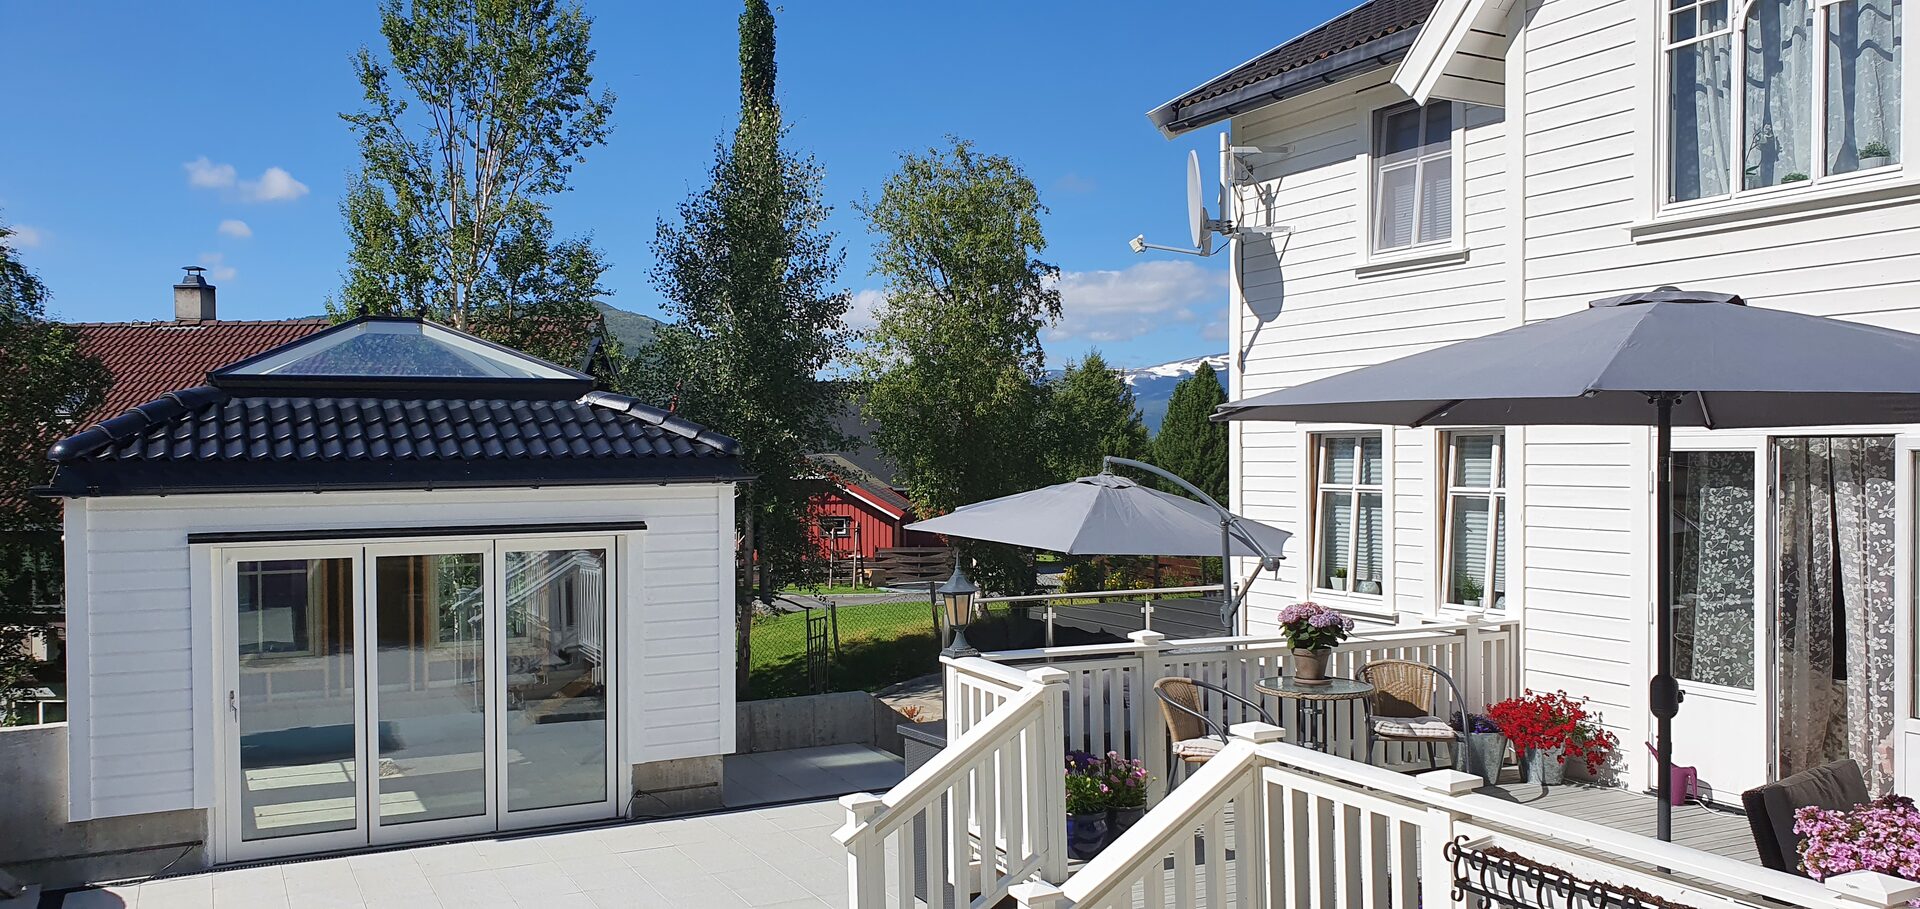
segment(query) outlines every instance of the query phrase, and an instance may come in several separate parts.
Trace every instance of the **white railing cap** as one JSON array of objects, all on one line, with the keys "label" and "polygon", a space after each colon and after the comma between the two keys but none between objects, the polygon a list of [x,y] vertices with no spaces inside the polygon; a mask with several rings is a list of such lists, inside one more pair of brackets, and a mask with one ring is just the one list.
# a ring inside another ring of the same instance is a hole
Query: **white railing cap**
[{"label": "white railing cap", "polygon": [[1872,871],[1857,871],[1831,877],[1822,882],[1828,889],[1869,906],[1878,909],[1903,905],[1914,899],[1920,899],[1920,883],[1915,882]]},{"label": "white railing cap", "polygon": [[1279,726],[1262,722],[1244,722],[1231,725],[1228,730],[1232,737],[1251,741],[1256,744],[1263,744],[1284,740],[1285,730]]},{"label": "white railing cap", "polygon": [[1485,784],[1483,778],[1477,775],[1450,769],[1428,771],[1414,777],[1427,789],[1451,796],[1472,793]]},{"label": "white railing cap", "polygon": [[1071,901],[1056,885],[1043,881],[1030,881],[1013,885],[1007,893],[1024,909],[1063,909],[1072,905]]}]

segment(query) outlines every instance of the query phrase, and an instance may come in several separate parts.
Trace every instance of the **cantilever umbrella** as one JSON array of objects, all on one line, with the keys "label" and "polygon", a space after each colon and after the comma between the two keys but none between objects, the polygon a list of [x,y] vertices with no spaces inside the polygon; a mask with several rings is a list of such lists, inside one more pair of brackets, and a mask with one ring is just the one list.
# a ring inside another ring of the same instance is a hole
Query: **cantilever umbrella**
[{"label": "cantilever umbrella", "polygon": [[[1292,534],[1269,525],[1240,518],[1221,508],[1153,489],[1112,473],[1103,473],[1064,483],[964,506],[948,514],[907,525],[910,529],[1077,555],[1251,556],[1277,560]],[[1235,600],[1229,588],[1224,598],[1222,619],[1230,623]],[[1158,467],[1111,457],[1109,461],[1165,474]]]},{"label": "cantilever umbrella", "polygon": [[[1665,289],[1593,301],[1587,309],[1224,405],[1214,419],[1354,422],[1414,426],[1567,425],[1643,425],[1657,428],[1656,528],[1670,528],[1671,427],[1755,428],[1920,422],[1920,335],[1821,317],[1746,306],[1738,295]],[[1678,686],[1672,675],[1671,608],[1656,608],[1656,673],[1651,682],[1650,704],[1657,721],[1659,838],[1670,839],[1671,720],[1678,710]],[[1655,604],[1671,603],[1670,535],[1657,532]]]}]

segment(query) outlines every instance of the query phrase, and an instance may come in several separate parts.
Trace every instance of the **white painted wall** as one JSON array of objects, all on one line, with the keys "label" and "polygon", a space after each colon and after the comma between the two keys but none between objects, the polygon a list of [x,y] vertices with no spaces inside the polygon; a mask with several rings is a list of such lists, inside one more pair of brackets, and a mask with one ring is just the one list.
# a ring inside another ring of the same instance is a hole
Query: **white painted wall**
[{"label": "white painted wall", "polygon": [[649,529],[632,535],[618,591],[622,640],[618,718],[628,763],[730,753],[734,746],[733,537],[733,486],[725,484],[103,498],[69,500],[66,511],[69,642],[71,815],[73,820],[210,806],[219,788],[214,772],[216,704],[211,551],[187,543],[189,533],[499,524],[644,521]]}]

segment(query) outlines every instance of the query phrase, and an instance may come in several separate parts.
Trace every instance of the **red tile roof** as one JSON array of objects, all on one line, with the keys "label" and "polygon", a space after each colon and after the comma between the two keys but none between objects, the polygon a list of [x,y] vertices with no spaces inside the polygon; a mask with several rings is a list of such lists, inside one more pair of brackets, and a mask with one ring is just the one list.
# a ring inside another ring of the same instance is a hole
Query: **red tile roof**
[{"label": "red tile roof", "polygon": [[196,324],[173,322],[119,323],[80,323],[73,326],[81,332],[83,349],[101,359],[114,381],[100,410],[83,421],[83,426],[111,417],[130,408],[154,400],[167,393],[204,384],[207,372],[322,330],[330,324],[323,319],[265,321],[215,321]]}]

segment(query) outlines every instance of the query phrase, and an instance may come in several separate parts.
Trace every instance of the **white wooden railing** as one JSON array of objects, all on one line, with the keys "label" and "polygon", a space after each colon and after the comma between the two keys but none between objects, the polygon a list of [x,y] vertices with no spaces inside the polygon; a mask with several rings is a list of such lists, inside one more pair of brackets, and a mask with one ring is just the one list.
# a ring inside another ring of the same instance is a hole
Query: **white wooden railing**
[{"label": "white wooden railing", "polygon": [[[1758,909],[1783,905],[1822,909],[1884,909],[1920,896],[1920,885],[1862,871],[1822,883],[1476,793],[1478,778],[1446,769],[1414,777],[1285,744],[1279,728],[1255,723],[1236,726],[1234,741],[1137,824],[1061,885],[1039,881],[1020,884],[1010,891],[1022,909],[1116,909],[1141,905],[1161,909],[1306,909],[1409,909],[1478,904],[1460,883],[1502,883],[1450,855],[1450,843],[1481,851],[1494,847],[1565,873],[1572,879],[1637,890],[1693,909]],[[1576,899],[1552,905],[1586,905]]]},{"label": "white wooden railing", "polygon": [[[1152,686],[1159,678],[1184,675],[1266,702],[1275,721],[1292,735],[1300,732],[1288,706],[1257,695],[1254,685],[1261,678],[1292,675],[1290,649],[1281,637],[1248,636],[1170,641],[1154,632],[1137,632],[1129,643],[993,652],[984,657],[1016,667],[1050,666],[1068,672],[1064,730],[1069,749],[1101,754],[1111,751],[1144,761],[1163,792],[1168,779],[1166,729]],[[1465,621],[1364,627],[1334,652],[1328,672],[1351,678],[1365,662],[1378,659],[1405,659],[1435,665],[1450,675],[1461,688],[1467,711],[1480,712],[1490,703],[1518,693],[1517,621],[1490,618]],[[1329,705],[1327,722],[1331,753],[1357,760],[1365,759],[1364,711],[1357,701]],[[1222,728],[1261,719],[1249,707],[1213,697],[1203,705]],[[1411,746],[1396,746],[1380,755],[1390,763],[1420,760]]]},{"label": "white wooden railing", "polygon": [[847,850],[851,908],[916,907],[916,894],[929,908],[994,907],[1014,884],[1033,877],[1057,881],[1065,878],[1064,747],[1060,733],[1067,674],[1052,668],[1020,670],[976,658],[945,659],[948,690],[948,746],[885,795],[859,794],[843,797],[849,821],[834,834]]}]

